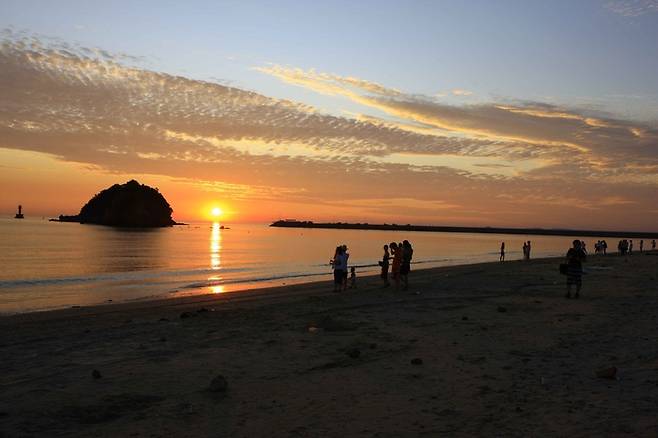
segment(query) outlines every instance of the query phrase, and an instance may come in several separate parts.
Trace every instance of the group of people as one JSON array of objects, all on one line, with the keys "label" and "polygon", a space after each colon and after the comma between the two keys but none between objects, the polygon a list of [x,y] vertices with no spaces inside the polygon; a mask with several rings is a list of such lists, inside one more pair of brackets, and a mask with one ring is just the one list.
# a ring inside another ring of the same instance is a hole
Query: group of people
[{"label": "group of people", "polygon": [[[336,247],[334,255],[330,262],[333,269],[334,279],[334,292],[344,291],[347,289],[348,277],[348,266],[349,254],[347,246],[344,244]],[[351,287],[356,288],[356,274],[355,267],[351,267]]]},{"label": "group of people", "polygon": [[[628,240],[624,239],[619,241],[618,245],[618,249],[621,255],[632,255],[634,246],[633,244],[633,240]],[[639,243],[639,250],[641,254],[644,250],[644,240],[642,239]],[[656,241],[654,238],[651,242],[651,249],[652,251],[656,249]]]},{"label": "group of people", "polygon": [[[383,247],[384,253],[382,259],[379,263],[381,270],[380,276],[384,283],[384,287],[390,286],[389,275],[389,266],[391,277],[395,284],[396,290],[399,290],[401,283],[403,290],[408,290],[408,277],[410,270],[410,266],[413,255],[413,247],[407,239],[400,243],[393,242]],[[348,269],[350,273],[349,278],[350,288],[356,288],[356,270],[354,266],[348,268],[349,253],[346,245],[341,245],[336,247],[334,255],[330,262],[333,269],[334,279],[334,292],[346,291],[348,283]]]},{"label": "group of people", "polygon": [[[522,249],[523,251],[523,259],[526,260],[530,260],[531,250],[532,246],[531,245],[531,241],[525,241],[524,240]],[[500,255],[499,259],[502,263],[505,259],[505,253],[506,255],[505,246],[505,241],[501,242],[500,251]]]},{"label": "group of people", "polygon": [[[384,287],[390,286],[389,273],[395,284],[396,290],[399,290],[401,285],[403,290],[408,290],[408,278],[413,252],[412,246],[407,239],[400,243],[393,242],[383,246],[383,256],[379,264],[381,268],[381,278],[384,283]],[[566,262],[561,270],[567,277],[567,298],[571,298],[572,285],[576,288],[574,297],[578,299],[582,285],[583,264],[587,256],[586,242],[579,240],[574,240],[566,255]],[[348,283],[348,272],[350,272],[349,281],[351,288],[356,288],[356,271],[354,266],[348,268],[349,253],[345,244],[336,247],[334,255],[330,261],[334,275],[334,292],[346,291]],[[622,239],[618,244],[618,250],[621,255],[633,254],[633,240]],[[604,240],[599,240],[594,244],[595,254],[607,254],[608,243]],[[529,260],[531,255],[531,241],[523,241],[523,260]],[[505,242],[501,242],[499,261],[505,261]],[[644,240],[639,241],[639,251],[644,252]],[[651,249],[656,251],[656,239],[651,241]]]},{"label": "group of people", "polygon": [[608,246],[606,241],[604,240],[598,240],[594,245],[595,250],[595,254],[600,254],[607,255],[607,250]]},{"label": "group of people", "polygon": [[531,250],[531,241],[526,241],[528,242],[524,242],[522,249],[523,249],[523,256],[524,260],[530,260]]},{"label": "group of people", "polygon": [[384,283],[384,287],[390,286],[389,275],[389,264],[391,269],[391,276],[395,284],[396,290],[400,289],[401,282],[404,290],[408,290],[408,277],[410,270],[410,266],[413,255],[413,250],[412,246],[408,240],[405,240],[401,243],[391,242],[390,244],[383,247],[384,252],[383,257],[379,264],[381,267],[381,274],[380,276]]}]

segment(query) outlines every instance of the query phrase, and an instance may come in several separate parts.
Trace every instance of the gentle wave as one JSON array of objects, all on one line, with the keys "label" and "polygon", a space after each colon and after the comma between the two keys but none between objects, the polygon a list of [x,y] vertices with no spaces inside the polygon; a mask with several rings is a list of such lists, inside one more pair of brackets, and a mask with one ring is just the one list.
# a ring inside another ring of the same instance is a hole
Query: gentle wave
[{"label": "gentle wave", "polygon": [[202,268],[204,269],[160,271],[149,271],[123,272],[107,274],[100,274],[89,276],[79,276],[48,278],[21,279],[0,281],[0,289],[33,286],[41,286],[80,283],[87,283],[107,281],[112,282],[117,281],[140,280],[155,279],[165,277],[174,277],[215,274],[222,273],[235,273],[252,271],[254,269],[246,268],[222,268],[216,269]]}]

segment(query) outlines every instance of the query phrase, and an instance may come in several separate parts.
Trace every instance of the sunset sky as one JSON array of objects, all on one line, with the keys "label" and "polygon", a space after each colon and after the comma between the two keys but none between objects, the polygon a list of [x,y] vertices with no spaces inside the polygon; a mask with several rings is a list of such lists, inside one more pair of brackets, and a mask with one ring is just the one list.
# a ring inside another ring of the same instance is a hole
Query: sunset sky
[{"label": "sunset sky", "polygon": [[76,213],[90,196],[113,183],[134,179],[159,188],[173,206],[175,220],[207,220],[213,207],[222,208],[227,221],[266,222],[285,217],[316,220],[517,227],[530,226],[658,231],[658,0],[546,1],[337,1],[311,2],[145,1],[140,2],[0,0],[0,214],[10,216],[20,202],[29,217]]}]

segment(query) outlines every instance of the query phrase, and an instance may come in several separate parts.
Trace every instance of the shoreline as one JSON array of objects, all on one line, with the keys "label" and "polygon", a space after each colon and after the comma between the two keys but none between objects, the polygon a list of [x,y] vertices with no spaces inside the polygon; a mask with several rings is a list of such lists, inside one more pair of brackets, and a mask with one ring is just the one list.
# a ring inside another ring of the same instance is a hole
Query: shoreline
[{"label": "shoreline", "polygon": [[[159,296],[83,306],[73,306],[13,313],[0,314],[0,319],[25,316],[54,314],[58,317],[74,316],[85,313],[94,314],[112,313],[135,310],[187,306],[199,304],[220,303],[224,301],[234,302],[249,301],[256,299],[281,299],[294,295],[303,294],[310,289],[310,295],[322,294],[332,292],[333,280],[330,272],[326,274],[317,274],[317,276],[326,275],[326,280],[305,281],[304,277],[289,277],[284,279],[293,282],[281,284],[262,285],[255,282],[256,287],[238,288],[243,284],[235,283],[237,289],[214,293],[206,291],[207,287],[189,289],[189,293],[169,297]],[[469,263],[464,263],[411,270],[410,278],[410,288],[415,276],[439,275],[447,271],[472,267],[477,268],[483,268],[500,265],[555,262],[556,269],[563,256],[534,258],[529,261],[521,259],[502,262],[496,261]],[[595,261],[602,261],[608,258],[635,257],[658,255],[658,250],[654,251],[650,250],[630,256],[622,256],[618,253],[611,253],[605,256],[601,255],[589,255],[585,267]],[[369,274],[358,277],[357,282],[379,282],[379,274]],[[390,289],[394,289],[392,281]],[[349,288],[345,293],[351,293]],[[301,281],[295,283],[296,278]],[[180,291],[170,292],[174,294]],[[198,293],[194,290],[203,291]]]},{"label": "shoreline", "polygon": [[[320,274],[312,274],[311,276],[326,276],[327,280],[306,281],[305,277],[287,277],[271,281],[236,283],[232,284],[236,289],[213,293],[207,291],[209,286],[189,289],[177,296],[181,289],[168,293],[174,296],[167,297],[163,295],[113,302],[107,302],[90,305],[81,305],[33,310],[11,313],[0,313],[0,319],[25,315],[59,312],[76,314],[83,310],[87,310],[96,313],[121,311],[121,307],[130,309],[135,308],[144,308],[178,306],[198,303],[219,302],[243,297],[247,299],[253,296],[264,297],[270,294],[278,294],[277,296],[285,296],[286,289],[310,288],[314,290],[326,284],[326,292],[331,292],[333,285],[332,272]],[[440,272],[454,268],[473,267],[501,264],[498,260],[485,262],[463,263],[425,268],[413,269],[413,262],[410,277],[412,281],[414,276],[431,274],[435,271]],[[379,279],[379,274],[373,273],[359,276],[357,281],[375,281]],[[561,257],[544,257],[533,259],[529,262],[541,261],[542,262],[562,260]],[[501,262],[506,264],[517,263],[527,263],[528,261],[520,259]],[[290,283],[272,284],[281,280],[285,280]],[[618,256],[618,253],[612,253],[605,257]],[[241,288],[245,285],[254,285],[254,287]]]}]

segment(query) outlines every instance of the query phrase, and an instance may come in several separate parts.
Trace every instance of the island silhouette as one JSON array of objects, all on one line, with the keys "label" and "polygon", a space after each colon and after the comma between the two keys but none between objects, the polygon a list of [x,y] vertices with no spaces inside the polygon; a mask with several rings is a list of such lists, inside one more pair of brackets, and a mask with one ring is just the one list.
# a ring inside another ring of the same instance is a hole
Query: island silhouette
[{"label": "island silhouette", "polygon": [[61,215],[52,221],[67,222],[77,222],[83,224],[95,224],[119,227],[147,228],[156,227],[166,227],[179,224],[172,219],[172,208],[158,189],[142,184],[135,180],[131,180],[124,184],[116,184],[98,193],[83,206],[78,215]]}]

